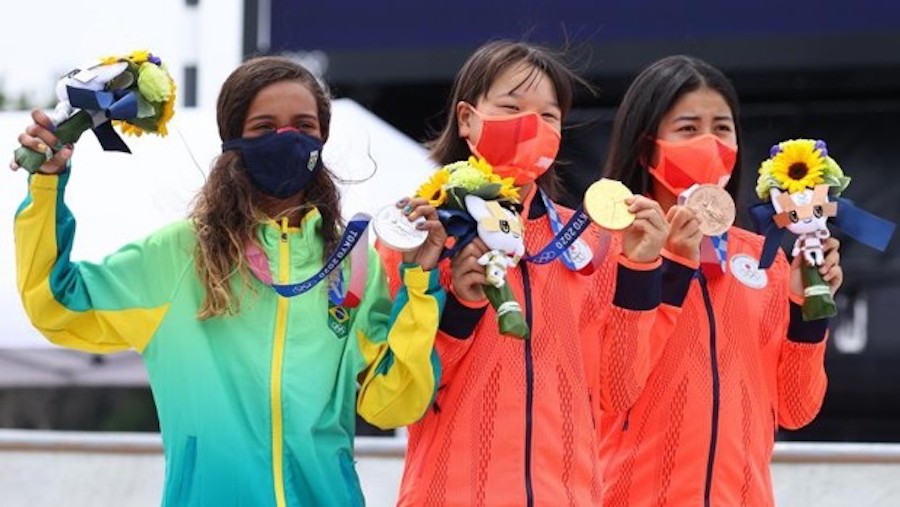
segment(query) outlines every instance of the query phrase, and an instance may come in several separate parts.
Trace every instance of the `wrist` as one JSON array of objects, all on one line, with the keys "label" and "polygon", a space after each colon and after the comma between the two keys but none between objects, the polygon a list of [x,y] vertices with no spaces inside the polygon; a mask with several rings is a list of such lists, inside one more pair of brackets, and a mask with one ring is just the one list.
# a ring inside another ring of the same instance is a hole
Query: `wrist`
[{"label": "wrist", "polygon": [[670,253],[672,257],[685,261],[689,264],[699,264],[700,258],[700,253],[699,244],[695,246],[691,246],[687,245],[670,243],[666,245],[663,251]]}]

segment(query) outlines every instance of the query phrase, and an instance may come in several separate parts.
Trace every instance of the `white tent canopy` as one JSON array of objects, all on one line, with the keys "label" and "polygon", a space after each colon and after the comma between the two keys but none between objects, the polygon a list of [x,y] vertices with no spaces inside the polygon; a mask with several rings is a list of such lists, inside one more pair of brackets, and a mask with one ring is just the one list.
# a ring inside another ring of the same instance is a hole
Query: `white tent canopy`
[{"label": "white tent canopy", "polygon": [[[182,110],[172,120],[169,137],[124,138],[133,155],[103,152],[91,133],[86,133],[79,142],[73,160],[73,172],[67,191],[66,199],[78,222],[73,259],[98,260],[128,242],[144,236],[171,221],[185,216],[191,199],[202,184],[211,161],[220,152],[214,111]],[[324,161],[341,180],[363,182],[342,184],[343,210],[347,217],[358,211],[373,213],[382,206],[412,192],[428,175],[432,166],[424,148],[351,100],[339,99],[334,102],[331,135],[324,151]],[[13,230],[13,216],[26,194],[26,172],[2,170],[0,174],[0,349],[46,349],[51,346],[32,328],[23,311],[16,287]],[[18,134],[30,121],[28,113],[0,113],[0,146],[9,161]]]}]

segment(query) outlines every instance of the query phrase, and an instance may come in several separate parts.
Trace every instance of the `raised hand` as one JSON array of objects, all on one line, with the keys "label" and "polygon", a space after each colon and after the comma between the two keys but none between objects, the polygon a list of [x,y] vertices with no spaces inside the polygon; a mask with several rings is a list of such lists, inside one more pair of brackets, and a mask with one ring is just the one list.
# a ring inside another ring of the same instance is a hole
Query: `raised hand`
[{"label": "raised hand", "polygon": [[650,263],[657,259],[668,236],[669,226],[665,219],[660,205],[655,201],[643,196],[635,196],[625,200],[629,207],[629,211],[635,215],[635,221],[623,231],[623,237],[622,250],[625,257],[632,261],[640,263]]},{"label": "raised hand", "polygon": [[699,263],[700,255],[700,244],[703,238],[703,234],[700,229],[700,223],[694,211],[685,206],[673,205],[666,214],[666,220],[669,226],[669,233],[664,247],[670,252],[681,257]]},{"label": "raised hand", "polygon": [[[18,136],[18,140],[21,145],[39,153],[46,153],[49,158],[39,169],[39,173],[56,174],[62,172],[66,166],[67,161],[71,158],[74,148],[70,145],[59,147],[59,141],[52,131],[54,127],[52,122],[43,111],[36,109],[30,112],[34,123],[26,127],[25,131]],[[14,171],[20,169],[14,159],[10,163],[10,169]]]},{"label": "raised hand", "polygon": [[[840,263],[840,255],[839,251],[840,243],[836,238],[830,237],[824,241],[823,247],[824,255],[824,261],[818,268],[819,273],[823,279],[829,286],[830,291],[833,297],[843,283],[843,273]],[[803,297],[804,291],[801,272],[802,264],[804,262],[803,255],[796,255],[791,264],[791,277],[790,284],[792,294]]]},{"label": "raised hand", "polygon": [[478,261],[489,249],[480,238],[476,238],[459,251],[451,260],[451,281],[454,294],[461,300],[472,302],[479,302],[487,299],[482,286],[487,282],[486,268]]},{"label": "raised hand", "polygon": [[446,232],[438,217],[436,209],[427,203],[424,198],[402,199],[398,205],[409,220],[414,222],[421,217],[425,219],[416,224],[416,229],[428,231],[428,236],[425,242],[417,249],[403,253],[403,261],[407,263],[414,263],[420,265],[423,270],[429,271],[436,267],[446,242],[447,238]]}]

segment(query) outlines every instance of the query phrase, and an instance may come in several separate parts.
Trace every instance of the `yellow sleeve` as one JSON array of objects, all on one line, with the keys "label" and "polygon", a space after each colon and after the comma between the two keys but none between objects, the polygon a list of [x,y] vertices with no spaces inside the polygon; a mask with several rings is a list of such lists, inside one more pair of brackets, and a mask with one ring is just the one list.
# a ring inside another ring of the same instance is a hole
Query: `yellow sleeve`
[{"label": "yellow sleeve", "polygon": [[422,417],[432,401],[440,378],[440,363],[433,347],[445,298],[445,294],[439,283],[438,271],[425,272],[419,266],[403,265],[400,269],[403,282],[393,304],[389,298],[387,283],[378,257],[372,250],[369,257],[369,285],[351,331],[356,335],[365,366],[363,372],[357,407],[359,414],[370,423],[384,429],[408,425]]}]

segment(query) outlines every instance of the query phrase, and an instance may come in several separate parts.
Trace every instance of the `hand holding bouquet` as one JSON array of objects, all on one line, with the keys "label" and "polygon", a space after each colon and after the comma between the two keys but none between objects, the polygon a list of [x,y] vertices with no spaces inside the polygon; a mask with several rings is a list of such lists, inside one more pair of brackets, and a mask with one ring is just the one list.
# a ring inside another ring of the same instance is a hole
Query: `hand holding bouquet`
[{"label": "hand holding bouquet", "polygon": [[484,287],[485,294],[497,313],[501,333],[508,336],[527,339],[529,331],[520,306],[505,281],[507,269],[516,265],[525,252],[522,222],[514,207],[519,204],[518,190],[514,185],[512,178],[502,178],[496,174],[488,163],[472,156],[468,160],[450,164],[435,172],[431,179],[418,189],[417,196],[425,199],[439,210],[439,214],[449,235],[456,237],[456,243],[448,253],[454,253],[477,236],[491,249],[478,260],[485,267],[488,282]]}]

